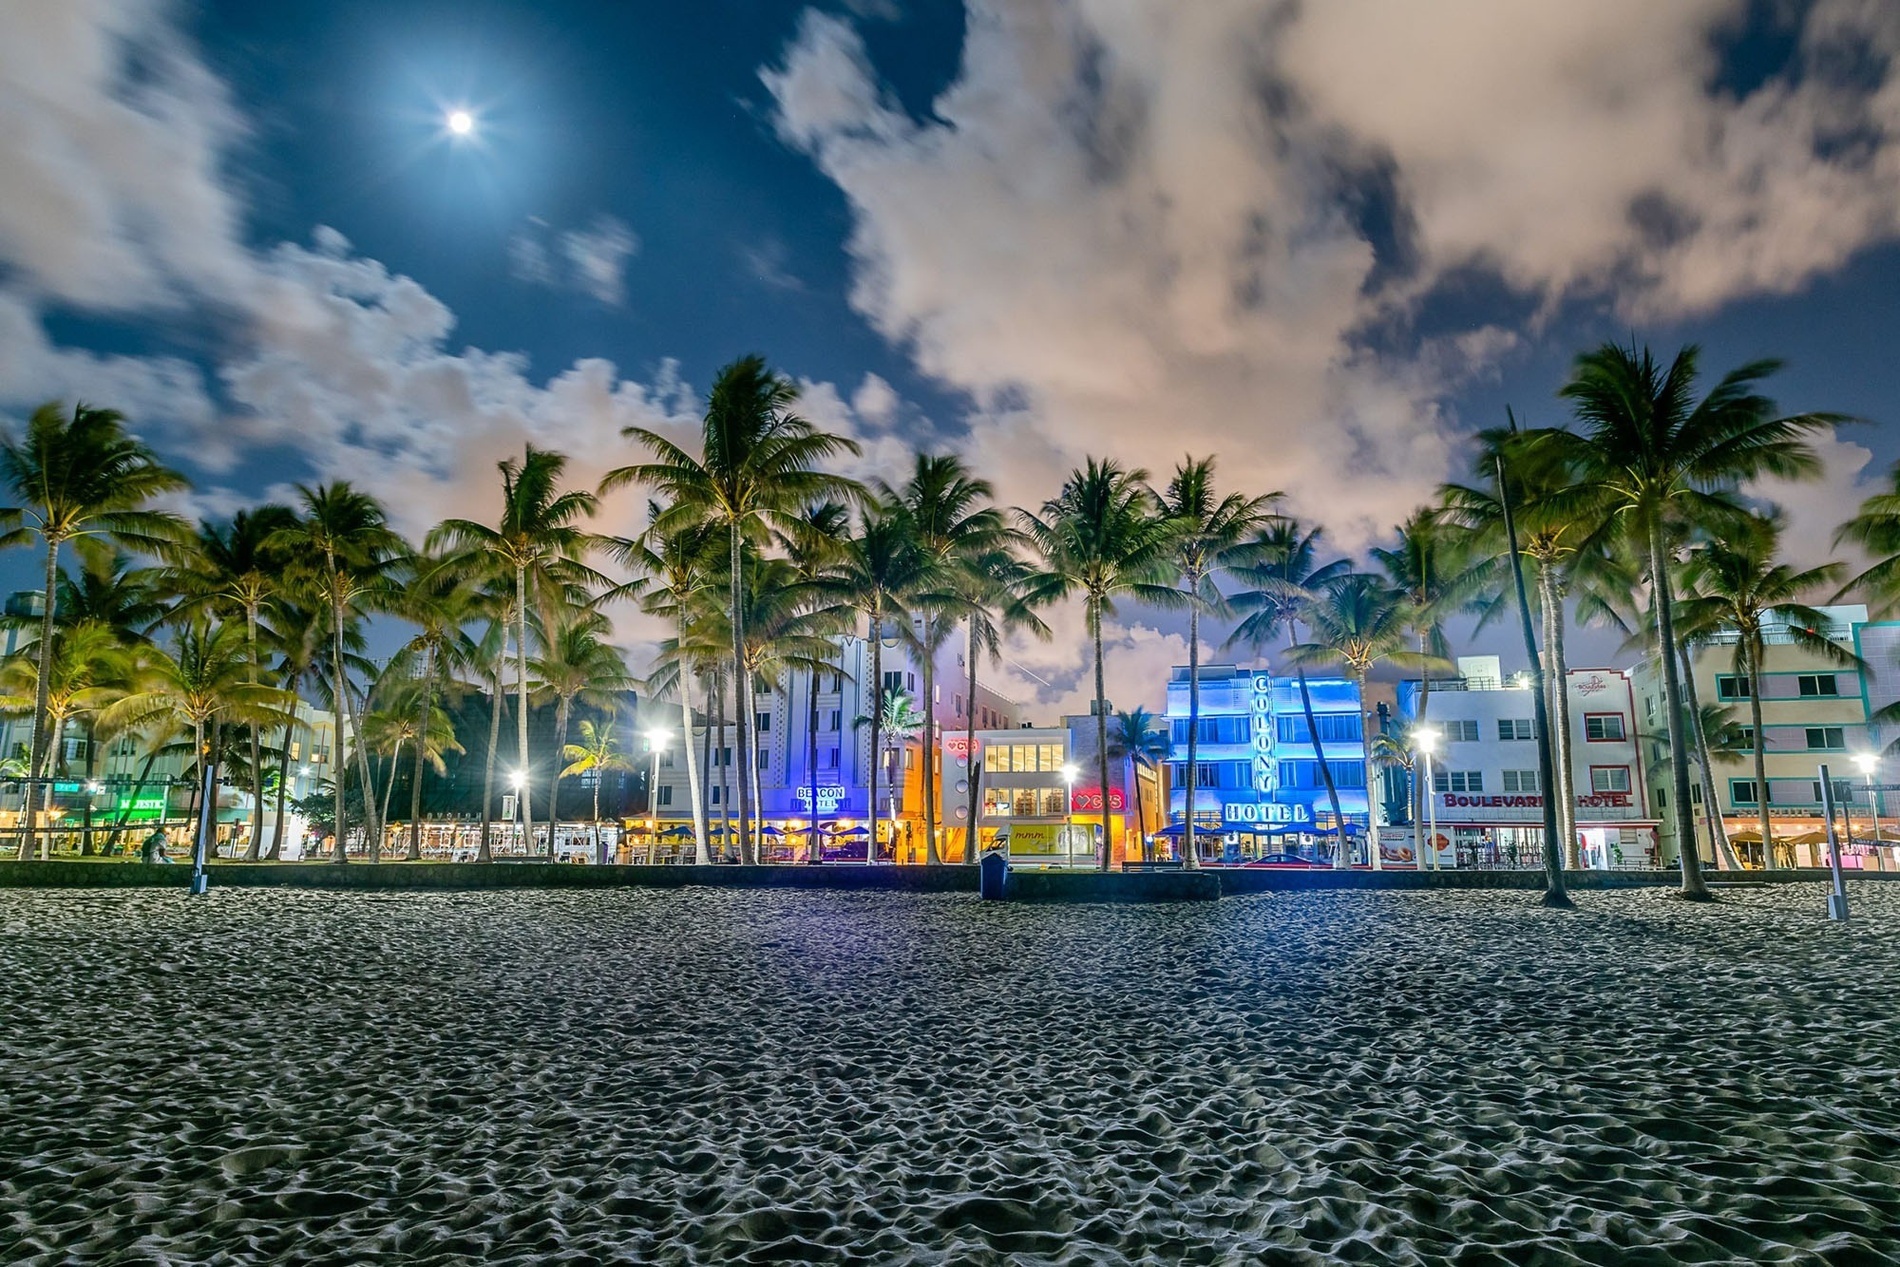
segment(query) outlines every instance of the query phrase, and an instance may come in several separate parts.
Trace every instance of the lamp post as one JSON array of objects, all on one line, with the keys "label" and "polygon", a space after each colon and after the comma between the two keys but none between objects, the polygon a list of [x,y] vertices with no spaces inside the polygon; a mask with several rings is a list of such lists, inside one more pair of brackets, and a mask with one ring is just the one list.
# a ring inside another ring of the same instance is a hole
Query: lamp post
[{"label": "lamp post", "polygon": [[655,728],[646,731],[645,736],[650,749],[651,759],[648,789],[650,834],[649,863],[652,859],[657,843],[658,820],[657,815],[657,784],[660,756],[670,742],[671,732],[663,728]]},{"label": "lamp post", "polygon": [[[1422,782],[1423,798],[1426,804],[1428,823],[1428,834],[1424,847],[1431,850],[1431,866],[1434,871],[1441,869],[1436,842],[1436,818],[1435,791],[1432,774],[1432,759],[1439,733],[1430,727],[1421,726],[1414,729],[1413,736],[1414,746],[1422,758],[1424,774]],[[1424,870],[1424,853],[1421,849],[1417,856],[1419,869]]]},{"label": "lamp post", "polygon": [[1073,763],[1066,763],[1060,767],[1060,773],[1066,785],[1065,796],[1065,807],[1063,831],[1066,863],[1068,867],[1073,868],[1073,838],[1072,829],[1073,807],[1073,788],[1079,770]]},{"label": "lamp post", "polygon": [[521,832],[521,803],[526,782],[525,772],[518,770],[511,773],[509,777],[510,785],[514,791],[514,799],[512,823],[516,827],[518,835],[522,835],[522,846],[524,858],[530,851],[530,844]]}]

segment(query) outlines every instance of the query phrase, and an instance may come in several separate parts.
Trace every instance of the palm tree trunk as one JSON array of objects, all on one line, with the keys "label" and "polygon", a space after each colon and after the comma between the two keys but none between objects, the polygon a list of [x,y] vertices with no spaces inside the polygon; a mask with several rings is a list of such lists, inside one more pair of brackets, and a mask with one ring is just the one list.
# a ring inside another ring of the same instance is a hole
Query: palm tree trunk
[{"label": "palm tree trunk", "polygon": [[[1303,665],[1296,667],[1303,713],[1308,728],[1310,741],[1313,745],[1322,782],[1328,797],[1337,834],[1334,869],[1344,869],[1349,866],[1345,819],[1337,788],[1326,758],[1310,696],[1310,689]],[[1297,645],[1297,640],[1294,630],[1289,626],[1289,645]]]},{"label": "palm tree trunk", "polygon": [[493,791],[497,750],[500,736],[503,704],[503,690],[499,667],[491,682],[491,716],[485,760],[480,836],[476,861],[483,864],[492,862]]},{"label": "palm tree trunk", "polygon": [[286,824],[292,726],[286,725],[279,755],[279,784],[274,815],[274,825],[271,845],[263,856],[266,860],[276,861],[281,855],[281,847]]},{"label": "palm tree trunk", "polygon": [[[604,866],[604,860],[601,851],[599,799],[600,801],[600,788],[603,772],[597,767],[594,772],[592,804],[592,838],[594,858]],[[649,787],[649,801],[652,797],[652,789]]]},{"label": "palm tree trunk", "polygon": [[972,615],[968,623],[967,649],[968,663],[968,694],[965,713],[966,723],[967,814],[966,841],[963,860],[967,864],[974,865],[978,860],[978,849],[980,842],[978,772],[977,756],[974,743],[976,728],[978,653],[976,634],[976,616]]},{"label": "palm tree trunk", "polygon": [[937,841],[938,807],[936,767],[937,737],[935,702],[934,664],[937,641],[933,617],[927,614],[925,618],[925,636],[923,652],[924,731],[922,746],[923,767],[921,781],[925,827],[926,865],[935,866],[942,863]]},{"label": "palm tree trunk", "polygon": [[438,649],[431,644],[425,661],[422,696],[417,719],[418,740],[416,747],[410,801],[408,840],[405,856],[408,861],[419,861],[421,856],[421,796],[427,752],[426,738],[432,712]]},{"label": "palm tree trunk", "polygon": [[1367,798],[1367,831],[1369,864],[1372,870],[1384,870],[1378,823],[1380,797],[1375,796],[1374,769],[1370,751],[1370,727],[1364,705],[1366,697],[1367,673],[1362,669],[1354,673],[1360,703],[1363,764]]},{"label": "palm tree trunk", "polygon": [[1103,838],[1097,864],[1098,870],[1109,871],[1112,851],[1112,836],[1109,812],[1109,771],[1104,660],[1103,651],[1101,605],[1099,601],[1090,601],[1090,625],[1095,661],[1094,668],[1098,756],[1099,790],[1101,798],[1101,818]]},{"label": "palm tree trunk", "polygon": [[[528,677],[526,655],[527,632],[526,621],[527,586],[525,565],[516,566],[516,665],[518,700],[517,732],[520,785],[517,797],[523,824],[523,856],[532,856],[534,839],[532,807],[532,782],[530,774]],[[553,835],[550,829],[550,858],[552,857]]]},{"label": "palm tree trunk", "polygon": [[[120,839],[128,825],[138,799],[148,782],[157,757],[157,752],[155,747],[145,758],[140,773],[134,783],[130,795],[123,804],[114,822],[107,848]],[[160,822],[164,820],[165,812],[161,809]]]},{"label": "palm tree trunk", "polygon": [[1718,813],[1712,814],[1707,811],[1716,804],[1712,774],[1712,759],[1702,719],[1689,648],[1685,646],[1681,651],[1686,705],[1692,723],[1698,756],[1698,769],[1705,800],[1705,820],[1708,824],[1711,840],[1724,865],[1731,870],[1741,870]]},{"label": "palm tree trunk", "polygon": [[1565,867],[1572,870],[1580,869],[1582,864],[1577,822],[1577,799],[1572,751],[1572,725],[1567,679],[1567,661],[1564,646],[1563,596],[1553,566],[1539,564],[1538,581],[1544,611],[1546,648],[1549,665],[1547,684],[1553,719],[1553,747],[1558,787],[1546,791],[1557,798],[1558,821],[1564,840]]},{"label": "palm tree trunk", "polygon": [[550,774],[551,793],[549,808],[550,850],[553,846],[553,833],[559,821],[559,798],[561,779],[560,771],[565,762],[565,752],[571,718],[571,697],[562,697],[557,700],[555,743],[553,749],[556,758]]},{"label": "palm tree trunk", "polygon": [[[691,667],[684,660],[682,650],[682,659],[678,667],[676,687],[680,704],[682,728],[682,745],[688,778],[688,788],[695,845],[695,862],[700,865],[709,865],[711,861],[707,831],[707,819],[702,794],[702,781],[693,741],[693,714],[690,702]],[[684,647],[685,627],[682,615],[679,646]]]},{"label": "palm tree trunk", "polygon": [[[340,593],[333,588],[332,597],[333,641],[332,653],[333,755],[334,835],[333,862],[347,863],[347,831],[345,803],[347,768],[345,719],[349,711],[344,672],[343,639],[343,605]],[[332,563],[333,587],[335,582]]]},{"label": "palm tree trunk", "polygon": [[[724,776],[716,760],[719,744],[723,741],[724,721],[718,686],[720,671],[715,668],[706,675],[706,710],[708,725],[704,728],[702,742],[706,768],[707,796],[710,797],[710,786],[716,783],[723,790]],[[723,861],[728,842],[722,830],[719,856]],[[699,808],[709,821],[711,816],[704,801]],[[705,861],[710,862],[711,856],[709,851]]]},{"label": "palm tree trunk", "polygon": [[[249,841],[244,857],[244,861],[256,861],[259,856],[263,815],[264,777],[262,762],[262,742],[260,727],[254,723],[250,727],[251,796],[252,804]],[[258,604],[254,601],[246,602],[247,636],[247,648],[250,659],[249,678],[253,685],[258,684]]]},{"label": "palm tree trunk", "polygon": [[[766,840],[762,830],[765,823],[765,814],[760,771],[758,731],[754,730],[751,735],[752,757],[742,773],[750,785],[755,827],[754,844],[755,862],[762,861]],[[748,700],[755,699],[750,693],[750,676],[748,676]]]},{"label": "palm tree trunk", "polygon": [[[80,852],[81,857],[90,857],[93,852],[93,821],[92,798],[89,790],[83,801]],[[96,769],[96,736],[94,727],[89,721],[86,727],[86,758],[83,783],[90,788]]]},{"label": "palm tree trunk", "polygon": [[742,555],[740,527],[736,519],[730,526],[729,540],[730,594],[730,623],[733,647],[734,755],[742,770],[738,779],[739,809],[738,817],[739,851],[742,865],[757,861],[752,849],[751,823],[752,801],[750,778],[744,771],[752,764],[749,750],[751,701],[744,652],[744,617],[742,607]]},{"label": "palm tree trunk", "polygon": [[[380,818],[382,823],[387,824],[389,806],[392,800],[399,766],[401,740],[399,736],[391,753],[388,775],[383,798]],[[418,743],[417,748],[421,750],[422,745]]]},{"label": "palm tree trunk", "polygon": [[[374,783],[369,763],[368,745],[363,741],[361,720],[354,694],[346,677],[344,683],[353,739],[352,748],[356,756],[359,776],[364,801],[366,838],[371,862],[381,862],[381,824],[378,818]],[[368,703],[366,691],[365,710]]]},{"label": "palm tree trunk", "polygon": [[[207,773],[210,769],[211,759],[205,741],[204,725],[201,721],[194,721],[194,751],[197,757],[197,770],[192,802],[192,821],[194,825],[194,858],[201,849],[206,857],[210,855],[205,839],[205,816],[201,811],[204,791],[208,786]],[[211,818],[215,821],[215,808]]]},{"label": "palm tree trunk", "polygon": [[[1199,606],[1197,602],[1189,607],[1190,632],[1189,639],[1189,708],[1186,767],[1190,775],[1185,795],[1182,843],[1182,860],[1185,868],[1198,869],[1200,865],[1195,824],[1198,786],[1198,722],[1199,718],[1198,647]],[[1191,580],[1189,588],[1198,594],[1198,581]]]},{"label": "palm tree trunk", "polygon": [[1140,782],[1140,770],[1132,755],[1128,760],[1129,782],[1134,802],[1135,816],[1135,834],[1139,843],[1140,861],[1148,862],[1146,844],[1145,819]]},{"label": "palm tree trunk", "polygon": [[870,821],[866,863],[874,862],[878,841],[879,819],[877,803],[877,780],[879,764],[883,756],[880,750],[880,738],[884,689],[881,665],[881,607],[872,616],[870,633],[872,642],[872,695],[868,713],[870,720],[867,803]]},{"label": "palm tree trunk", "polygon": [[815,662],[809,672],[810,676],[808,695],[808,780],[809,787],[808,865],[821,864],[822,852],[818,833],[819,811],[817,759],[819,713],[818,698],[821,670]]},{"label": "palm tree trunk", "polygon": [[[1407,769],[1414,788],[1413,829],[1414,840],[1420,844],[1415,852],[1420,870],[1425,869],[1425,849],[1432,843],[1426,840],[1428,813],[1427,798],[1435,793],[1419,776],[1415,752],[1412,765]],[[1420,668],[1421,685],[1417,718],[1417,723],[1422,726],[1428,724],[1431,683],[1431,669]],[[1419,651],[1422,656],[1429,654],[1428,634],[1422,631],[1419,635]],[[1433,869],[1437,869],[1437,855],[1434,848],[1431,859]]]},{"label": "palm tree trunk", "polygon": [[1649,528],[1648,552],[1650,556],[1652,600],[1655,606],[1669,742],[1673,807],[1682,873],[1681,896],[1689,900],[1707,901],[1712,899],[1704,881],[1694,829],[1690,802],[1687,743],[1683,730],[1681,681],[1676,650],[1673,607],[1662,524],[1659,517]]},{"label": "palm tree trunk", "polygon": [[[737,753],[734,745],[727,745],[726,690],[724,671],[715,671],[713,681],[714,751],[715,757],[714,768],[718,770],[718,785],[720,790],[721,846],[722,857],[736,845],[732,827],[733,789],[731,781],[731,774]],[[742,852],[738,860],[743,863],[744,857]]]},{"label": "palm tree trunk", "polygon": [[[1751,646],[1746,668],[1750,699],[1754,769],[1758,810],[1765,870],[1775,870],[1768,784],[1765,763],[1765,734],[1760,696],[1761,680],[1760,659]],[[1719,803],[1711,801],[1712,817],[1719,821]]]},{"label": "palm tree trunk", "polygon": [[22,816],[23,829],[17,855],[21,861],[30,858],[38,834],[38,819],[43,800],[40,781],[47,764],[48,719],[50,680],[55,623],[58,571],[58,538],[49,538],[46,544],[44,599],[37,659],[37,675],[28,778]]}]

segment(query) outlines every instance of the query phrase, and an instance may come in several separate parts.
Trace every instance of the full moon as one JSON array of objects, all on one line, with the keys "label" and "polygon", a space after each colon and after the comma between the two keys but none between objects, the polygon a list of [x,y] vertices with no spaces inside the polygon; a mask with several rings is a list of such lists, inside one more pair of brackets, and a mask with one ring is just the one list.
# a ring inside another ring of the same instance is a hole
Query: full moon
[{"label": "full moon", "polygon": [[449,129],[453,134],[465,136],[472,132],[474,125],[473,116],[466,110],[459,109],[451,111],[447,116],[446,122]]}]

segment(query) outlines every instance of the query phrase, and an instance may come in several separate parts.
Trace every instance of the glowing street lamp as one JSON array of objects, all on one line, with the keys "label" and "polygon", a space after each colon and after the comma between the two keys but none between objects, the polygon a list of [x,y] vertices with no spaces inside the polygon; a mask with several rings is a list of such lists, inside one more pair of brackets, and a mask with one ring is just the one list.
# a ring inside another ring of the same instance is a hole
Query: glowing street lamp
[{"label": "glowing street lamp", "polygon": [[1073,788],[1079,772],[1077,766],[1071,763],[1064,763],[1059,772],[1066,785],[1063,835],[1065,846],[1065,857],[1068,866],[1072,868],[1074,859],[1073,840]]},{"label": "glowing street lamp", "polygon": [[[649,817],[653,831],[657,832],[657,803],[658,771],[661,752],[668,746],[672,736],[670,731],[663,728],[656,727],[646,730],[645,735],[651,754],[650,776],[648,785]],[[648,856],[651,857],[651,845]]]},{"label": "glowing street lamp", "polygon": [[1876,845],[1882,843],[1880,816],[1880,792],[1875,786],[1874,779],[1879,759],[1875,753],[1864,753],[1856,754],[1854,759],[1865,777],[1870,795],[1870,804],[1873,816],[1874,840]]},{"label": "glowing street lamp", "polygon": [[[1422,759],[1424,774],[1422,783],[1427,810],[1428,832],[1425,847],[1430,849],[1432,870],[1441,869],[1436,840],[1436,818],[1435,787],[1432,774],[1432,759],[1439,737],[1438,731],[1430,727],[1420,726],[1413,730],[1413,744]],[[1424,870],[1424,854],[1422,850],[1417,855],[1417,865],[1420,870]]]}]

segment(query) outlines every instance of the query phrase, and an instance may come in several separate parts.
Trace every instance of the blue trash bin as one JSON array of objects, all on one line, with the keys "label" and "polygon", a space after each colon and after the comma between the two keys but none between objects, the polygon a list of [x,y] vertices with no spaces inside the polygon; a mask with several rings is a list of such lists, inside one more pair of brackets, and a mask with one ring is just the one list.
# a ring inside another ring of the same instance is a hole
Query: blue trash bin
[{"label": "blue trash bin", "polygon": [[1008,856],[999,848],[984,854],[979,861],[980,883],[979,888],[981,900],[1004,900],[1009,870]]}]

